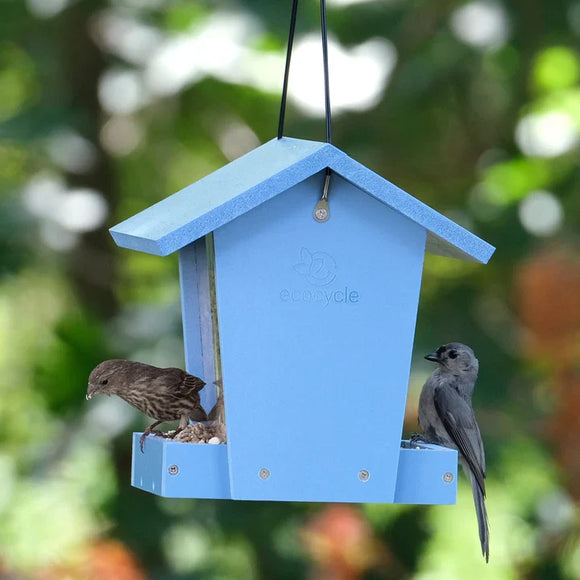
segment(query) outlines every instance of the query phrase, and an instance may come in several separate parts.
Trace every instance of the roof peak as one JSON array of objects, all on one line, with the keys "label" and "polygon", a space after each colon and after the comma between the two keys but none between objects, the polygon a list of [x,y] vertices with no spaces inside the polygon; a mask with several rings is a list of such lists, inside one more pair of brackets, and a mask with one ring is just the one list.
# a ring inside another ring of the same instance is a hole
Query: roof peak
[{"label": "roof peak", "polygon": [[194,241],[310,177],[328,168],[360,189],[428,230],[426,250],[436,254],[484,263],[488,261],[494,250],[492,246],[358,162],[330,143],[285,137],[273,139],[183,189],[113,227],[110,231],[116,243],[120,246],[158,255],[167,255]]}]

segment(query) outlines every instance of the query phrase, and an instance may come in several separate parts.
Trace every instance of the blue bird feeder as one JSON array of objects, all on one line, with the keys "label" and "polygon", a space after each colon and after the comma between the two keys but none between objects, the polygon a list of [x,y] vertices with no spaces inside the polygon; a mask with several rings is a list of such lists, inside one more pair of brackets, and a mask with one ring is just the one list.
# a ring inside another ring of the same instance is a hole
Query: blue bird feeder
[{"label": "blue bird feeder", "polygon": [[[424,252],[482,263],[489,261],[494,248],[356,161],[331,144],[283,137],[269,142],[112,228],[111,233],[118,246],[162,256],[179,251],[183,322],[187,371],[206,380],[201,400],[208,411],[216,401],[213,380],[223,385],[228,445],[193,444],[149,437],[142,454],[137,443],[140,433],[134,435],[132,485],[166,497],[217,498],[221,499],[443,504],[456,502],[457,451],[429,445],[405,449],[401,439]],[[320,197],[327,169],[333,174],[328,199],[330,219],[320,223],[312,217]]]}]

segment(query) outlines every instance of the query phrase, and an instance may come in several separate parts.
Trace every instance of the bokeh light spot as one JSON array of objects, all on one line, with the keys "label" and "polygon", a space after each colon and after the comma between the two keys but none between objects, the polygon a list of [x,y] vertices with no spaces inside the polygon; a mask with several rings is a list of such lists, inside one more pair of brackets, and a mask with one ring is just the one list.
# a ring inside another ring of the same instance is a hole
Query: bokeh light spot
[{"label": "bokeh light spot", "polygon": [[520,203],[518,209],[518,215],[523,227],[530,233],[537,236],[548,236],[553,234],[559,230],[561,226],[563,218],[563,212],[562,207],[558,199],[550,192],[541,190],[532,192],[525,197]]},{"label": "bokeh light spot", "polygon": [[107,203],[101,193],[91,189],[86,188],[69,190],[63,200],[58,217],[58,222],[67,229],[73,232],[82,233],[94,230],[101,226],[104,222],[108,213],[108,208]]},{"label": "bokeh light spot", "polygon": [[99,100],[104,110],[109,113],[119,115],[128,115],[135,112],[149,101],[145,86],[142,82],[140,73],[136,70],[124,69],[111,69],[103,74],[99,82],[98,91]]},{"label": "bokeh light spot", "polygon": [[38,18],[47,19],[57,15],[65,9],[68,5],[70,0],[26,0],[27,7],[31,14],[32,14]]},{"label": "bokeh light spot", "polygon": [[533,67],[533,80],[534,84],[538,89],[548,91],[569,88],[575,85],[578,81],[580,74],[580,65],[577,57],[572,50],[565,47],[551,47],[539,53],[535,60]]},{"label": "bokeh light spot", "polygon": [[67,129],[58,132],[51,136],[48,141],[48,152],[53,161],[61,168],[69,172],[81,174],[86,173],[93,168],[97,160],[97,154],[94,145],[89,141],[73,131]]},{"label": "bokeh light spot", "polygon": [[4,43],[0,46],[0,122],[15,116],[21,112],[30,102],[36,94],[37,89],[34,63],[28,54],[15,45]]},{"label": "bokeh light spot", "polygon": [[260,145],[260,140],[251,128],[240,120],[230,120],[220,128],[218,136],[218,141],[220,148],[228,160],[233,160],[256,148]]},{"label": "bokeh light spot", "polygon": [[[332,112],[338,112],[346,110],[364,110],[374,107],[380,100],[397,61],[397,52],[393,44],[384,38],[373,38],[350,49],[346,49],[330,37],[328,43]],[[296,42],[292,57],[292,69],[290,77],[289,94],[293,101],[303,112],[312,116],[324,116],[324,93],[322,52],[319,34],[311,34],[303,37]]]},{"label": "bokeh light spot", "polygon": [[523,117],[516,126],[515,137],[518,146],[523,153],[532,157],[542,157],[549,158],[558,156],[566,153],[573,149],[578,143],[579,137],[578,129],[574,120],[570,115],[560,111],[550,111],[543,113],[532,113]]},{"label": "bokeh light spot", "polygon": [[509,34],[509,25],[505,10],[501,4],[491,1],[481,1],[477,0],[464,5],[458,8],[452,13],[450,24],[452,30],[459,40],[471,46],[481,49],[487,49],[500,47],[507,41]]},{"label": "bokeh light spot", "polygon": [[133,117],[117,116],[112,116],[103,126],[100,133],[100,141],[105,150],[115,156],[120,157],[128,155],[134,151],[143,141],[144,133],[143,127]]}]

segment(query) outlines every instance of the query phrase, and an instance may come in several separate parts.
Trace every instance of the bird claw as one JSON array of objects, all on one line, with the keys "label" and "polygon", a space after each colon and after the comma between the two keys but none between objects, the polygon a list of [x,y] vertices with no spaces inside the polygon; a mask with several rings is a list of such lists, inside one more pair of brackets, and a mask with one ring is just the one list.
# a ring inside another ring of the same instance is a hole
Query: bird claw
[{"label": "bird claw", "polygon": [[145,440],[148,434],[145,431],[141,436],[139,442],[141,452],[144,453],[144,446]]},{"label": "bird claw", "polygon": [[409,439],[409,446],[411,447],[416,445],[419,443],[428,443],[428,442],[423,433],[412,433]]},{"label": "bird claw", "polygon": [[145,441],[148,435],[152,434],[156,436],[158,436],[170,438],[172,438],[167,435],[161,431],[154,429],[147,429],[142,435],[140,438],[140,448],[142,453],[144,453],[144,447]]}]

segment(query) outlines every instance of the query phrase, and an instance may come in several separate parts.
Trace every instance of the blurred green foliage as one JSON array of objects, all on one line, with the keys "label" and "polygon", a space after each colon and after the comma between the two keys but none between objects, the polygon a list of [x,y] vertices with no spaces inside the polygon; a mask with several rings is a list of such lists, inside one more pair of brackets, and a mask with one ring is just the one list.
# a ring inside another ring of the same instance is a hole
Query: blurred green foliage
[{"label": "blurred green foliage", "polygon": [[[115,249],[106,228],[198,179],[275,135],[290,2],[150,0],[7,0],[1,5],[0,45],[0,578],[294,579],[299,578],[580,578],[580,475],[578,375],[580,274],[578,268],[580,100],[580,2],[569,0],[438,2],[403,1],[329,2],[329,23],[333,40],[352,52],[371,38],[389,42],[397,59],[375,106],[354,106],[333,118],[335,145],[499,248],[487,267],[427,255],[405,429],[414,432],[418,394],[430,368],[420,357],[441,343],[458,339],[473,346],[482,364],[475,403],[487,451],[491,532],[491,564],[481,561],[470,490],[462,479],[457,507],[366,505],[354,510],[373,538],[373,557],[354,571],[332,569],[305,531],[328,508],[311,504],[163,500],[130,488],[130,432],[147,421],[119,400],[84,401],[86,379],[93,365],[108,357],[134,358],[161,365],[183,365],[177,261]],[[323,122],[291,99],[285,134],[322,140]],[[318,31],[318,2],[302,2],[298,34]],[[568,273],[560,285],[557,272]]]}]

